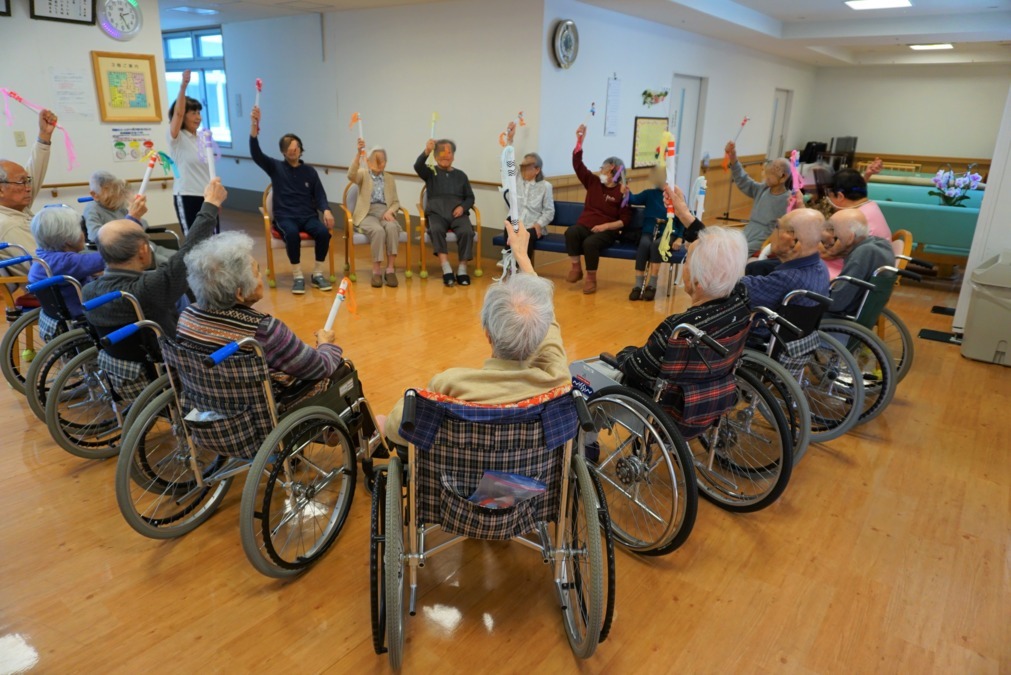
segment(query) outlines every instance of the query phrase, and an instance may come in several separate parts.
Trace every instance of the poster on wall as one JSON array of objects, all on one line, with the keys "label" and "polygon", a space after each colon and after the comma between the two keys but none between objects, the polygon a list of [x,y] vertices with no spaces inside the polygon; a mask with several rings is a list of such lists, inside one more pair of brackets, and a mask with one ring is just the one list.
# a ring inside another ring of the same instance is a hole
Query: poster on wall
[{"label": "poster on wall", "polygon": [[663,134],[669,130],[669,120],[665,117],[644,117],[636,116],[635,122],[632,158],[632,169],[656,166],[659,161],[658,152]]},{"label": "poster on wall", "polygon": [[94,25],[96,21],[95,16],[96,0],[30,0],[30,15],[32,19],[38,19],[90,25]]},{"label": "poster on wall", "polygon": [[153,135],[153,129],[149,127],[112,127],[111,132],[111,145],[114,162],[139,162],[154,148]]},{"label": "poster on wall", "polygon": [[605,107],[604,136],[616,136],[618,129],[618,119],[620,104],[620,82],[616,75],[607,81],[607,94]]},{"label": "poster on wall", "polygon": [[131,54],[91,51],[94,74],[102,122],[161,122],[162,116],[156,67],[154,55]]},{"label": "poster on wall", "polygon": [[87,72],[82,69],[54,68],[49,68],[50,82],[53,94],[53,108],[59,117],[77,116],[75,117],[90,119],[95,117],[95,105],[91,90],[91,85]]}]

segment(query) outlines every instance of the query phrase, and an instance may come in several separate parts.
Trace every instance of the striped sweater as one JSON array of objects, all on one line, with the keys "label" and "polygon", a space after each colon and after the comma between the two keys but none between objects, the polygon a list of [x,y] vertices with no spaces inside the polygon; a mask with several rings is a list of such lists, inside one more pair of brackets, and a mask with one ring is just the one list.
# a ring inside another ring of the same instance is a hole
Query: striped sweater
[{"label": "striped sweater", "polygon": [[247,337],[255,338],[264,348],[268,365],[273,375],[282,374],[301,380],[320,380],[333,374],[341,363],[342,351],[338,345],[323,344],[316,350],[301,340],[282,322],[271,316],[238,304],[227,310],[207,310],[191,304],[181,313],[177,328],[177,338],[182,345],[204,350],[214,350],[231,342]]}]

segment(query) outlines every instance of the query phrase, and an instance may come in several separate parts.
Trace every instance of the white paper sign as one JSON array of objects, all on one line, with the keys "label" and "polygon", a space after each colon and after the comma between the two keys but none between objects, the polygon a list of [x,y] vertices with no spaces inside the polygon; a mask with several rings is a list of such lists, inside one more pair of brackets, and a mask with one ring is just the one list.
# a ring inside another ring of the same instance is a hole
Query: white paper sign
[{"label": "white paper sign", "polygon": [[49,68],[50,82],[54,96],[54,109],[58,116],[62,117],[73,116],[81,118],[94,118],[96,111],[95,91],[92,80],[87,72],[83,70],[60,68]]},{"label": "white paper sign", "polygon": [[604,131],[604,136],[616,136],[618,131],[620,99],[620,81],[616,78],[612,78],[608,80],[605,110]]}]

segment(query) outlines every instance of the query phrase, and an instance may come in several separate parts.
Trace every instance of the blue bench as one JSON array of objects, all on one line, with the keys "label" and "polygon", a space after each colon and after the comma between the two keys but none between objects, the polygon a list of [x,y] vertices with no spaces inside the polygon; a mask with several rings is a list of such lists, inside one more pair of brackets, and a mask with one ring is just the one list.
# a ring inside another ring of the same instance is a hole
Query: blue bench
[{"label": "blue bench", "polygon": [[927,186],[916,186],[869,183],[869,197],[878,204],[892,232],[902,229],[912,232],[915,246],[913,256],[943,264],[963,264],[969,254],[984,192],[971,190],[965,207],[952,207],[940,205],[938,198],[927,194],[931,188]]}]

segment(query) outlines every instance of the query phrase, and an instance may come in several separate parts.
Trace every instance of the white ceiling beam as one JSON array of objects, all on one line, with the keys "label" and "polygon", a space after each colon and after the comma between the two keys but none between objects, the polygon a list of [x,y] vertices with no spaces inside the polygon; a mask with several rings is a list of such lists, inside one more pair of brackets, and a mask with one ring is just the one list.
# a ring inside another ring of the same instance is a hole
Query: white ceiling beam
[{"label": "white ceiling beam", "polygon": [[995,41],[1011,39],[1011,12],[926,16],[903,18],[884,18],[874,21],[848,20],[844,21],[790,22],[783,26],[782,38],[787,40],[842,39],[852,42],[861,38],[884,38],[900,36],[939,35],[953,36],[964,35],[965,39],[949,37],[944,41]]},{"label": "white ceiling beam", "polygon": [[667,0],[670,4],[675,5],[690,11],[705,15],[757,32],[773,37],[781,37],[783,29],[783,23],[776,19],[730,0],[706,0],[702,2],[694,2],[690,0]]}]

